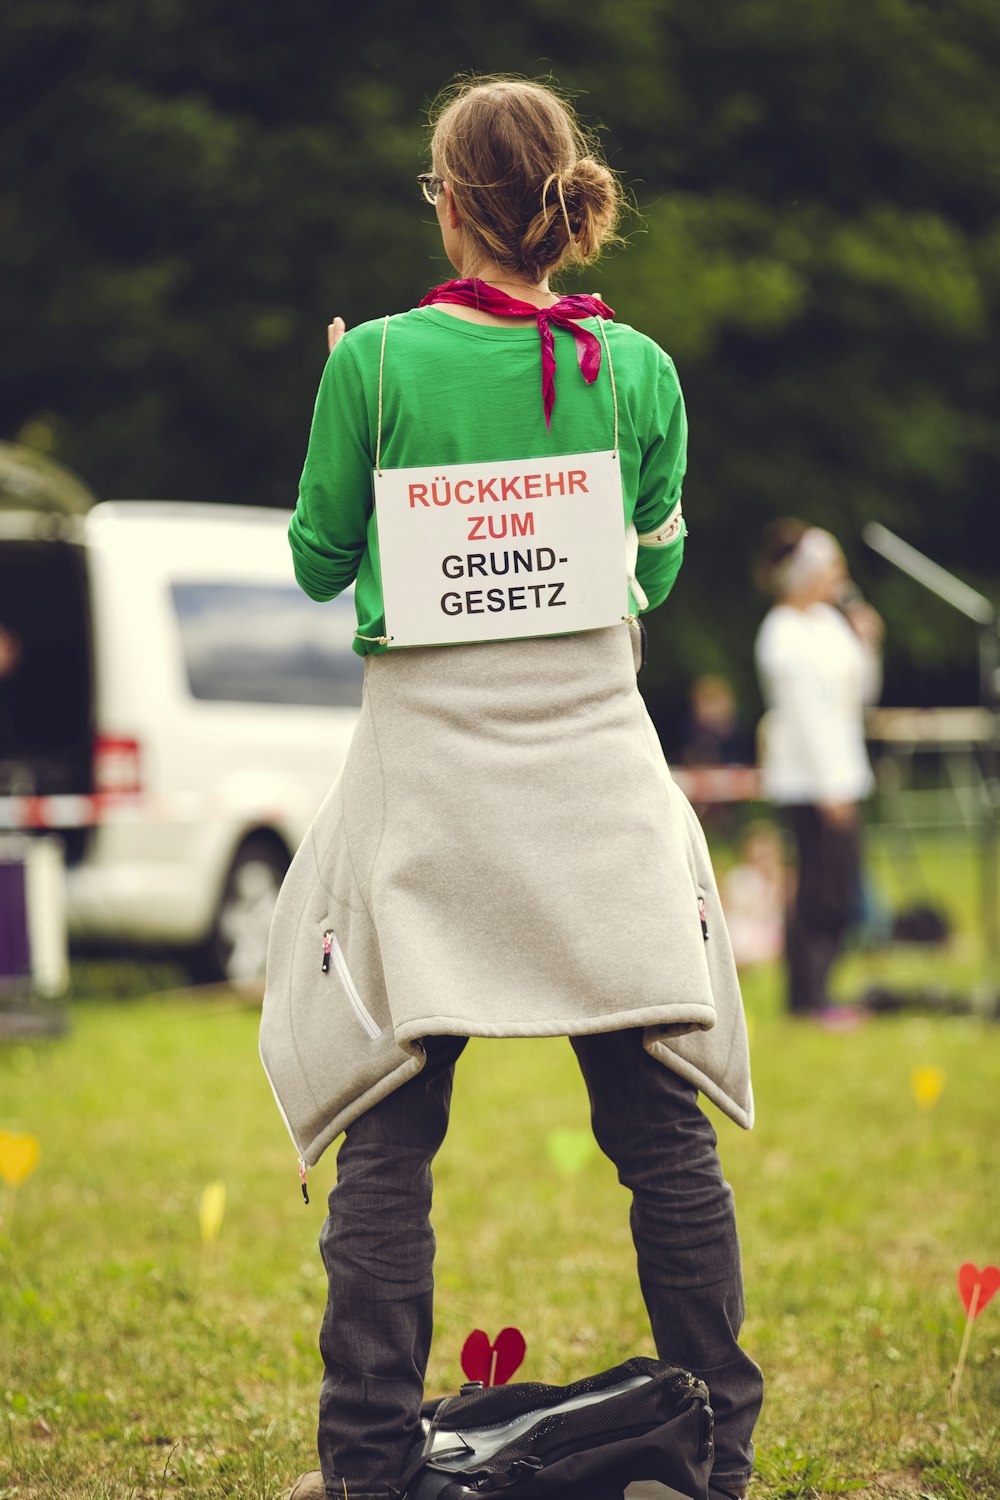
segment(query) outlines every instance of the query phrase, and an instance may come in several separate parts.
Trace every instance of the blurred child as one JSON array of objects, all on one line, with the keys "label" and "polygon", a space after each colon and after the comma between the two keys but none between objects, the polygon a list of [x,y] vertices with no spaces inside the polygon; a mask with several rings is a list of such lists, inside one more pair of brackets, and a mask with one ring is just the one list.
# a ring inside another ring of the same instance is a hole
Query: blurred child
[{"label": "blurred child", "polygon": [[692,682],[689,697],[690,713],[686,736],[681,758],[684,764],[693,766],[734,764],[751,765],[754,759],[753,736],[739,716],[735,697],[731,685],[725,677],[715,674],[703,674]]},{"label": "blurred child", "polygon": [[758,820],[747,825],[740,841],[740,862],[723,878],[721,890],[726,919],[737,965],[741,968],[774,960],[781,956],[784,945],[784,932],[790,883],[782,837],[779,829],[769,822]]}]

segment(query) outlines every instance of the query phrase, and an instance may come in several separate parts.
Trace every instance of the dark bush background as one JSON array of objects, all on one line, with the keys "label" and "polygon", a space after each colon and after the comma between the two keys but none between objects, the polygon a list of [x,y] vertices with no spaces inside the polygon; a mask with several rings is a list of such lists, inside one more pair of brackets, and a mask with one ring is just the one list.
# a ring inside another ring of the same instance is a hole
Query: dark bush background
[{"label": "dark bush background", "polygon": [[975,628],[864,548],[859,527],[873,517],[995,597],[1000,577],[1000,377],[993,343],[1000,288],[1000,8],[984,0],[510,0],[502,9],[444,0],[419,6],[394,0],[288,0],[280,6],[232,0],[11,0],[0,16],[0,435],[31,443],[78,470],[103,497],[174,497],[292,505],[330,314],[356,321],[412,305],[447,270],[413,178],[425,165],[425,113],[438,88],[459,70],[501,70],[554,78],[573,94],[639,209],[627,226],[629,244],[585,280],[674,354],[691,414],[687,561],[671,603],[654,618],[646,694],[668,742],[677,735],[688,681],[708,669],[728,673],[749,716],[757,711],[750,647],[764,604],[753,590],[749,565],[763,523],[789,512],[834,529],[889,628],[887,702],[972,702],[977,693]]}]

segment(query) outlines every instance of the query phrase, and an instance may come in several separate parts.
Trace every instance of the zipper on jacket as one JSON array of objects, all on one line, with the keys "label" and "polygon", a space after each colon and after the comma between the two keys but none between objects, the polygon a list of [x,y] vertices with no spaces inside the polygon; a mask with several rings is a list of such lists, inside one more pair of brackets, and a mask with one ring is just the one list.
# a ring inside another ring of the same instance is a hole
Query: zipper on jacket
[{"label": "zipper on jacket", "polygon": [[262,1048],[259,1043],[258,1049],[264,1071],[272,1090],[276,1105],[296,1150],[298,1162],[298,1173],[302,1193],[305,1205],[309,1204],[308,1190],[306,1180],[307,1165],[301,1149],[271,1076],[264,1057]]},{"label": "zipper on jacket", "polygon": [[698,901],[698,909],[702,932],[704,941],[707,942],[709,938],[706,903],[703,896],[699,896]]},{"label": "zipper on jacket", "polygon": [[378,1039],[382,1034],[382,1030],[365,1005],[354,983],[337,937],[332,930],[327,930],[323,936],[323,955],[321,967],[324,974],[329,972],[331,958],[338,977],[363,1027],[371,1039]]}]

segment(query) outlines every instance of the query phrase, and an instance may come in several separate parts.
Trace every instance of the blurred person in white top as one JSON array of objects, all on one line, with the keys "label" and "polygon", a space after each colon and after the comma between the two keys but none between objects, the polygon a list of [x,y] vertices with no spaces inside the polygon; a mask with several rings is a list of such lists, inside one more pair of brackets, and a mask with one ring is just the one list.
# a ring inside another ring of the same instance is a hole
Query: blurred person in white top
[{"label": "blurred person in white top", "polygon": [[881,688],[882,621],[851,582],[842,550],[831,533],[790,519],[773,522],[765,532],[759,580],[776,601],[760,627],[754,651],[766,713],[762,729],[761,754],[765,794],[786,812],[797,845],[798,883],[785,939],[791,1013],[836,1021],[826,989],[830,970],[858,908],[860,887],[859,802],[872,792],[874,780],[864,741],[863,707],[876,701]]}]

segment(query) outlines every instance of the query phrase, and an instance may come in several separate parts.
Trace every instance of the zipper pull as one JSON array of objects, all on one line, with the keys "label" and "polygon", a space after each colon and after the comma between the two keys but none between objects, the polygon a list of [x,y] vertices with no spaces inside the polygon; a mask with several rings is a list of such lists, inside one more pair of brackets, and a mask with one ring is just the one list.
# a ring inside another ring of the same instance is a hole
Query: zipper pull
[{"label": "zipper pull", "polygon": [[700,921],[704,941],[707,942],[709,937],[707,918],[707,911],[704,898],[699,896],[698,903],[698,908]]},{"label": "zipper pull", "polygon": [[332,942],[333,938],[333,933],[331,929],[324,933],[323,942],[323,954],[321,968],[323,973],[328,973],[330,968]]},{"label": "zipper pull", "polygon": [[310,1201],[308,1192],[307,1181],[307,1169],[303,1158],[299,1157],[299,1174],[300,1182],[304,1203],[308,1206]]}]

